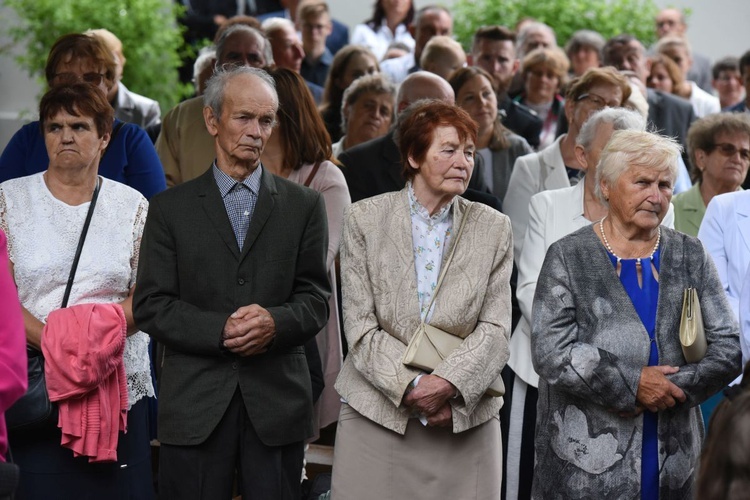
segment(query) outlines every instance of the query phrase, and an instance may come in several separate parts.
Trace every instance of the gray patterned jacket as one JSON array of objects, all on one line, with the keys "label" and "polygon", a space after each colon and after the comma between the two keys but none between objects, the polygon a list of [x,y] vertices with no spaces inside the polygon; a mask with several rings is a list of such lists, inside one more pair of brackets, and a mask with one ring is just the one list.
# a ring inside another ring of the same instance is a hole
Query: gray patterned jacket
[{"label": "gray patterned jacket", "polygon": [[[649,337],[592,226],[587,226],[553,244],[548,251],[539,278],[534,303],[531,342],[534,367],[540,376],[533,497],[546,500],[561,498],[640,498],[641,457],[643,417],[622,418],[617,412],[634,412],[641,369],[649,363]],[[685,392],[687,401],[659,414],[660,499],[692,499],[694,479],[704,434],[702,419],[697,405],[725,386],[741,371],[741,358],[737,325],[720,283],[713,263],[697,239],[662,227],[660,279],[656,326],[656,337],[660,365],[680,366],[680,371],[667,377]],[[695,364],[686,364],[678,337],[683,288],[697,286],[709,348],[703,360]]]}]

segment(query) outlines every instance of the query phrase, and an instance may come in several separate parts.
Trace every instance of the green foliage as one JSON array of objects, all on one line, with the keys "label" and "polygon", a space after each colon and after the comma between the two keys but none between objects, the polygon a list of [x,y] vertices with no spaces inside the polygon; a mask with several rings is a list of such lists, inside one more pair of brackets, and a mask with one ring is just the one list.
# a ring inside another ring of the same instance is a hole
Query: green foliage
[{"label": "green foliage", "polygon": [[182,8],[169,0],[3,0],[6,6],[13,8],[20,20],[20,24],[6,29],[13,42],[26,45],[26,53],[17,57],[18,63],[32,75],[43,80],[44,68],[49,50],[56,39],[67,33],[82,32],[88,29],[105,28],[114,33],[123,42],[123,51],[127,60],[122,81],[131,90],[159,101],[163,111],[169,110],[183,97],[192,93],[190,86],[180,84],[177,69],[180,65],[180,56],[184,43],[176,19]]},{"label": "green foliage", "polygon": [[513,28],[520,19],[530,17],[550,25],[555,29],[559,46],[563,46],[574,32],[581,29],[589,29],[597,31],[607,39],[620,33],[629,33],[642,41],[645,46],[650,45],[655,39],[654,18],[658,10],[653,0],[490,0],[457,0],[454,9],[454,31],[465,48],[469,49],[473,33],[482,26],[503,25]]}]

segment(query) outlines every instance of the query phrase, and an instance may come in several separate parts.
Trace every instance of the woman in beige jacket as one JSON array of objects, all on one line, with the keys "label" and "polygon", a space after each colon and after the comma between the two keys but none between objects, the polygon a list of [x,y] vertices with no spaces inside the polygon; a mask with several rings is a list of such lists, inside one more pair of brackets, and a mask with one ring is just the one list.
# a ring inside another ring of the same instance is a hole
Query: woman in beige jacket
[{"label": "woman in beige jacket", "polygon": [[[503,400],[485,395],[487,388],[499,375],[509,356],[510,300],[509,280],[512,264],[512,235],[508,218],[498,212],[460,197],[468,184],[474,164],[476,125],[462,109],[439,102],[416,105],[402,116],[398,134],[407,185],[404,190],[360,201],[348,209],[342,241],[341,258],[345,333],[350,351],[335,386],[344,400],[338,426],[332,490],[333,499],[426,499],[445,498],[482,499],[499,498],[502,465],[499,411]],[[402,364],[407,344],[422,321],[465,340],[429,374]],[[454,244],[457,248],[431,308],[430,303],[441,271]],[[455,238],[465,217],[465,226],[459,239]]]}]

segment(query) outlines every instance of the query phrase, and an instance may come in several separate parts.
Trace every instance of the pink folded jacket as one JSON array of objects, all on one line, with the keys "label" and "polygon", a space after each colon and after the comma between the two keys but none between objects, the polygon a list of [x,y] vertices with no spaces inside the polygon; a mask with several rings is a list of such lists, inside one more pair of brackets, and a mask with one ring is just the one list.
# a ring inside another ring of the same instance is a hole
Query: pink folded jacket
[{"label": "pink folded jacket", "polygon": [[91,463],[117,461],[118,432],[126,430],[127,406],[128,402],[127,383],[123,359],[127,325],[122,307],[118,304],[81,304],[50,312],[42,336],[42,349],[45,359],[45,374],[50,400],[58,403],[59,411],[58,427],[62,430],[62,446],[71,449],[75,456],[88,456]]}]

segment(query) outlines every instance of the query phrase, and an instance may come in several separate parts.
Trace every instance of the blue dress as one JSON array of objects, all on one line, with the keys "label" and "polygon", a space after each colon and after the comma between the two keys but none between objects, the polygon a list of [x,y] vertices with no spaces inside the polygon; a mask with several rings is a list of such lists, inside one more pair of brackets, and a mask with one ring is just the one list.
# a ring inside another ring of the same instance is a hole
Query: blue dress
[{"label": "blue dress", "polygon": [[[636,264],[636,259],[626,259],[620,260],[620,279],[634,306],[650,338],[650,353],[648,366],[657,366],[659,359],[655,336],[655,327],[659,286],[657,279],[654,275],[651,264],[653,260],[653,266],[658,273],[660,264],[660,252],[658,248],[651,259],[641,259],[642,265],[642,287],[639,283]],[[641,478],[641,500],[658,500],[659,496],[658,420],[658,414],[645,410],[643,414],[643,432]],[[613,265],[617,266],[617,258],[608,253]]]}]

